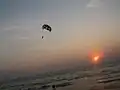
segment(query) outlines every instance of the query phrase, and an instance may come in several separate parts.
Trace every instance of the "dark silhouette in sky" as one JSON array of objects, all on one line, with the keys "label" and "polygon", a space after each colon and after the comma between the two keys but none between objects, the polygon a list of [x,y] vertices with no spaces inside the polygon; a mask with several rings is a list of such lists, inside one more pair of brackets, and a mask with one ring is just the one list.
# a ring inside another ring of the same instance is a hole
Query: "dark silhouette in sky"
[{"label": "dark silhouette in sky", "polygon": [[[45,24],[42,26],[42,31],[45,30],[49,31],[50,33],[52,30],[52,29],[49,25]],[[45,36],[42,36],[42,40],[44,37]]]},{"label": "dark silhouette in sky", "polygon": [[52,30],[52,29],[49,25],[45,24],[42,26],[43,31],[44,29],[49,31],[50,33]]},{"label": "dark silhouette in sky", "polygon": [[42,36],[42,40],[44,37],[45,36]]}]

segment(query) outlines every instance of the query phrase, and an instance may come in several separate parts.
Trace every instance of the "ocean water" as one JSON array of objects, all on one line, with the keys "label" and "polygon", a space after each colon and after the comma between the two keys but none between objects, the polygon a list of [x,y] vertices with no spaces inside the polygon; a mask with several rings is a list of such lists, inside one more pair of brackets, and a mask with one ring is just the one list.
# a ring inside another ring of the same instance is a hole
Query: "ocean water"
[{"label": "ocean water", "polygon": [[56,85],[56,90],[120,90],[120,67],[118,63],[113,63],[109,65],[104,65],[92,67],[87,67],[87,69],[83,69],[83,71],[81,68],[61,71],[42,74],[37,75],[37,76],[26,78],[20,78],[14,79],[8,82],[4,83],[1,84],[0,90],[53,90],[51,86],[54,85]]}]

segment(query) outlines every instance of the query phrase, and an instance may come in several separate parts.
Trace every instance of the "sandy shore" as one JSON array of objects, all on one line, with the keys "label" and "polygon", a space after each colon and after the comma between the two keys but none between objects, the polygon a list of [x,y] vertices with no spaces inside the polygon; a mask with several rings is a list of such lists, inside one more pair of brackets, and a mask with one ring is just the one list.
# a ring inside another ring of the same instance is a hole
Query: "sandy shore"
[{"label": "sandy shore", "polygon": [[[94,84],[95,86],[96,82],[95,78],[92,78],[88,79],[90,78],[84,79],[86,78],[72,81],[73,83],[73,85],[68,86],[64,87],[60,87],[55,90],[90,90],[91,86],[92,88]],[[52,88],[51,88],[47,90],[52,90]]]}]

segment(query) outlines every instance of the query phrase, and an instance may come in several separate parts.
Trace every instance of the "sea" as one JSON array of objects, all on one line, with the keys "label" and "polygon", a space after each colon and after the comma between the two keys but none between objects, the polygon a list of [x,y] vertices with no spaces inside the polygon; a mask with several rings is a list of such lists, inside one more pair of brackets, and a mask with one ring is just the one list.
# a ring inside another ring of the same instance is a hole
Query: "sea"
[{"label": "sea", "polygon": [[[102,63],[98,65],[88,64],[90,65],[85,66],[72,68],[68,69],[60,70],[54,72],[50,71],[51,72],[42,73],[27,77],[17,77],[6,81],[0,82],[0,90],[116,90],[120,90],[120,61],[118,60],[109,60],[106,62]],[[53,89],[52,86],[55,85],[55,88]]]}]

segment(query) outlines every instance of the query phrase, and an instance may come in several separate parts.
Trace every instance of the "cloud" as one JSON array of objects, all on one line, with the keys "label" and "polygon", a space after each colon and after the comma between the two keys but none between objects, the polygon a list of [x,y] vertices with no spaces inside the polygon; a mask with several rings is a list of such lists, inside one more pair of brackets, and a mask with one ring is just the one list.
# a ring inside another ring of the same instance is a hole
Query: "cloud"
[{"label": "cloud", "polygon": [[8,31],[15,30],[19,28],[18,26],[9,26],[11,27],[7,27],[3,28],[3,30]]},{"label": "cloud", "polygon": [[28,40],[30,38],[28,37],[22,37],[22,36],[18,38],[21,40]]},{"label": "cloud", "polygon": [[10,25],[12,26],[8,26],[2,27],[3,32],[4,31],[18,31],[25,30],[23,31],[28,30],[29,30],[30,27],[17,25]]},{"label": "cloud", "polygon": [[101,6],[102,5],[102,1],[100,0],[89,0],[91,1],[87,4],[87,8],[96,8]]}]

